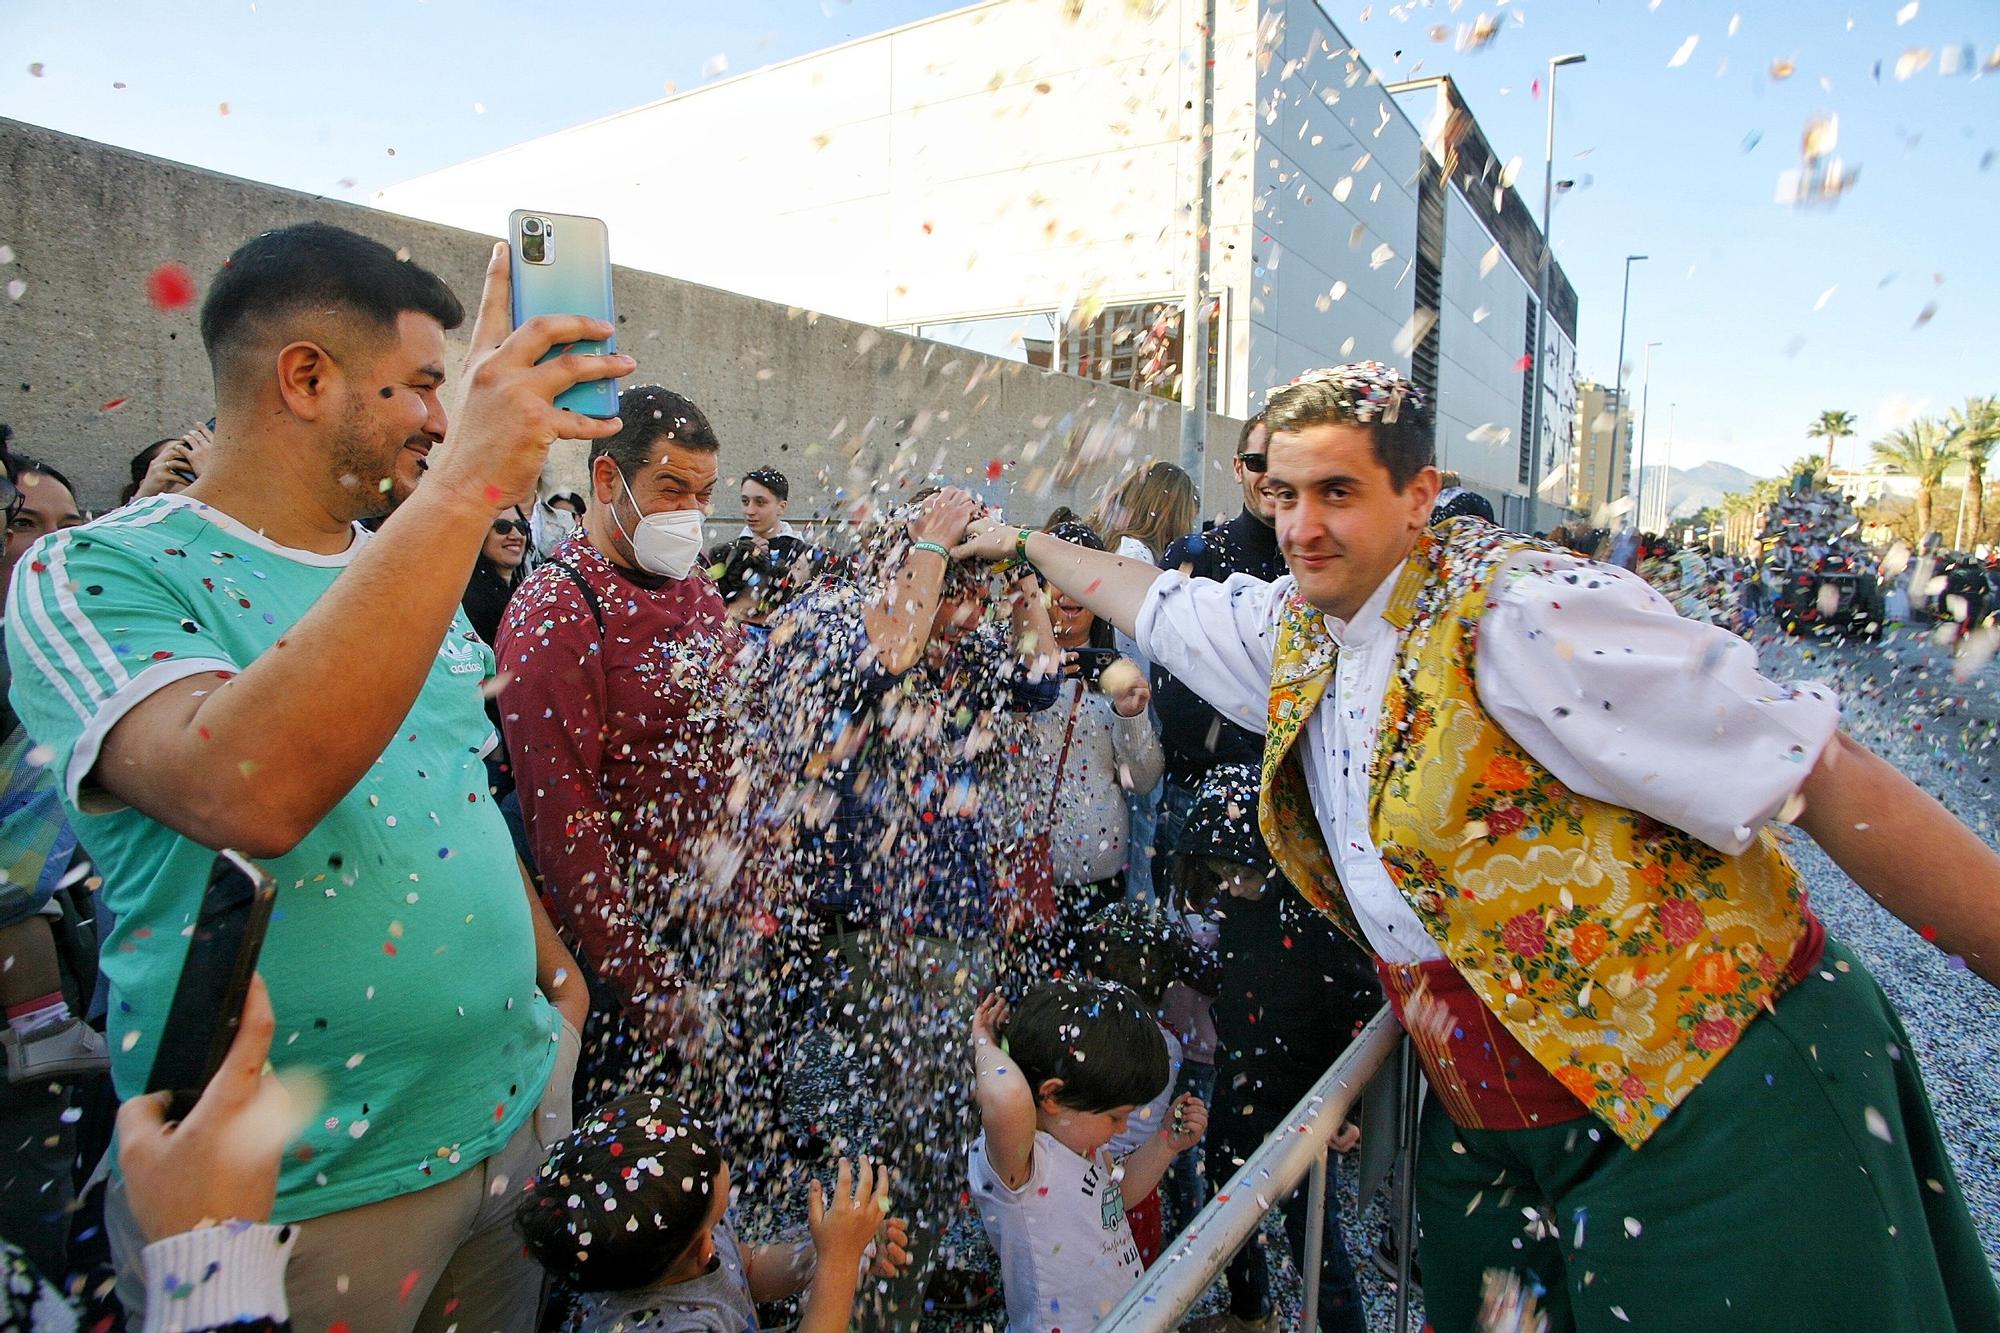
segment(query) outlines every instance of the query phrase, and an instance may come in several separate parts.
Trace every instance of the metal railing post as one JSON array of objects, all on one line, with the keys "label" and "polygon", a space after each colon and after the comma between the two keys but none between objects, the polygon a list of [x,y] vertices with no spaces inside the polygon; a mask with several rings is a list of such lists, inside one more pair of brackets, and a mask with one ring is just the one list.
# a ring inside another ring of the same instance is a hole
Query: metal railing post
[{"label": "metal railing post", "polygon": [[1313,1162],[1310,1172],[1307,1205],[1309,1218],[1304,1258],[1304,1303],[1302,1327],[1308,1333],[1318,1330],[1318,1309],[1321,1296],[1321,1280],[1328,1181],[1328,1154],[1323,1151]]},{"label": "metal railing post", "polygon": [[1263,1217],[1314,1173],[1319,1222],[1324,1220],[1324,1172],[1328,1145],[1367,1085],[1395,1052],[1402,1031],[1386,1005],[1366,1024],[1349,1047],[1211,1199],[1116,1306],[1098,1323],[1096,1333],[1169,1333],[1200,1300],[1243,1243],[1252,1239]]},{"label": "metal railing post", "polygon": [[1407,1037],[1402,1044],[1402,1100],[1399,1129],[1399,1154],[1394,1200],[1397,1247],[1394,1333],[1406,1333],[1409,1327],[1411,1271],[1414,1261],[1414,1175],[1421,1081],[1420,1064]]}]

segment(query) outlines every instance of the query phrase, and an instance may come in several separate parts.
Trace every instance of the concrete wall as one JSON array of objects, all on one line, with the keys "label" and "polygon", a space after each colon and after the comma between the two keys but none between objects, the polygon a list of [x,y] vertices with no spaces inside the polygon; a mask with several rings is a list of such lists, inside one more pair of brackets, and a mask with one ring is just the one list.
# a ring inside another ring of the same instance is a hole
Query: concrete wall
[{"label": "concrete wall", "polygon": [[[792,478],[795,516],[841,509],[872,483],[941,472],[976,485],[1027,520],[1062,502],[1085,508],[1107,480],[1148,455],[1178,458],[1178,406],[1163,400],[623,267],[615,275],[622,348],[639,359],[638,379],[682,390],[707,410],[724,442],[723,473],[731,479],[760,464],[775,464]],[[90,507],[111,504],[137,449],[211,415],[211,387],[192,306],[160,313],[147,301],[146,275],[168,260],[185,264],[203,285],[233,248],[260,231],[307,219],[322,219],[379,238],[445,277],[468,306],[475,304],[490,237],[233,178],[0,119],[0,240],[15,253],[0,279],[26,283],[18,299],[0,299],[0,418],[15,426],[17,446],[69,471]],[[1210,512],[1233,514],[1239,499],[1227,469],[1239,423],[1211,416],[1204,486]],[[551,470],[572,480],[581,474],[577,445],[566,450]],[[1005,468],[999,483],[985,480],[995,459]]]}]

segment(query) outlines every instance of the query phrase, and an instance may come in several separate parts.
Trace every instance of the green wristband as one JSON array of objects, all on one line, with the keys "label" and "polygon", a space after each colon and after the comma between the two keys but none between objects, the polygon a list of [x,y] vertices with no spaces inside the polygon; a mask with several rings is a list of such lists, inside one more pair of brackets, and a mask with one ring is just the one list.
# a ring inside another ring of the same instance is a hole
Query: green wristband
[{"label": "green wristband", "polygon": [[912,547],[912,551],[928,551],[936,554],[949,564],[951,559],[951,554],[948,548],[939,543],[928,541],[916,541]]},{"label": "green wristband", "polygon": [[1028,542],[1035,530],[1025,527],[1018,530],[1016,544],[1017,560],[1024,564],[1030,563],[1027,548]]}]

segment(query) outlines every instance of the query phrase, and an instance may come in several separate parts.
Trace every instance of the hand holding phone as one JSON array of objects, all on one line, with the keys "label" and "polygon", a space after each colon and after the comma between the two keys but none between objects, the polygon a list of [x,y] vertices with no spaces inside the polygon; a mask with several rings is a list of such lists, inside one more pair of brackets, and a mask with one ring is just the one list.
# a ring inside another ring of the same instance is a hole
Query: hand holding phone
[{"label": "hand holding phone", "polygon": [[215,859],[144,1091],[169,1094],[162,1115],[171,1122],[185,1119],[227,1055],[240,1025],[276,894],[275,880],[234,850],[223,850]]},{"label": "hand holding phone", "polygon": [[616,354],[549,356],[553,348],[585,340],[609,340],[615,332],[610,321],[577,315],[540,315],[514,327],[509,245],[501,241],[493,249],[463,371],[446,438],[431,451],[424,486],[436,486],[495,513],[532,498],[553,441],[562,438],[588,441],[615,435],[622,424],[615,418],[600,419],[561,409],[553,402],[563,391],[581,382],[613,379],[636,368],[632,358]]},{"label": "hand holding phone", "polygon": [[1075,675],[1088,688],[1098,688],[1105,669],[1119,657],[1115,651],[1107,649],[1082,648],[1073,651],[1069,654],[1072,664],[1071,674]]},{"label": "hand holding phone", "polygon": [[270,1218],[282,1151],[297,1127],[290,1098],[280,1081],[263,1071],[276,1025],[267,990],[253,972],[235,1035],[218,1072],[190,1111],[175,1124],[167,1111],[165,1094],[142,1095],[124,1102],[117,1115],[119,1160],[134,1218],[149,1242],[227,1220],[261,1222]]}]

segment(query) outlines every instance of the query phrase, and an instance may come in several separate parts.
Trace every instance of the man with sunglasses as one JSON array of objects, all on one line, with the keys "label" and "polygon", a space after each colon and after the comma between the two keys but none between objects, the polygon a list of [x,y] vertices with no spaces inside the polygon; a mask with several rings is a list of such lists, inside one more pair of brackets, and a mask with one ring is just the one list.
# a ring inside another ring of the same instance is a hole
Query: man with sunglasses
[{"label": "man with sunglasses", "polygon": [[[1166,760],[1166,786],[1161,811],[1158,853],[1163,857],[1172,853],[1198,787],[1215,766],[1257,763],[1263,748],[1262,738],[1223,717],[1171,673],[1156,667],[1154,706],[1159,717]],[[1160,565],[1194,577],[1223,581],[1238,573],[1268,582],[1282,576],[1286,569],[1273,524],[1270,499],[1264,487],[1267,432],[1261,412],[1244,423],[1232,466],[1243,497],[1242,511],[1227,523],[1182,537],[1169,546]]]}]

